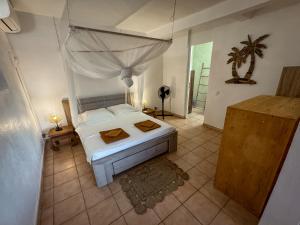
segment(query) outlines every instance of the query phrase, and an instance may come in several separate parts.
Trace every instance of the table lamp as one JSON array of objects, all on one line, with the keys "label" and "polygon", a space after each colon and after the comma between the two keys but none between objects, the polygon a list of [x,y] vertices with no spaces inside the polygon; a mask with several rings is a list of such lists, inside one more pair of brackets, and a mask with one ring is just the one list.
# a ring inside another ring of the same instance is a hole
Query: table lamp
[{"label": "table lamp", "polygon": [[57,115],[52,115],[49,117],[49,121],[52,123],[55,123],[56,125],[55,131],[56,129],[56,131],[60,131],[63,129],[59,126],[59,122],[63,119],[59,116]]}]

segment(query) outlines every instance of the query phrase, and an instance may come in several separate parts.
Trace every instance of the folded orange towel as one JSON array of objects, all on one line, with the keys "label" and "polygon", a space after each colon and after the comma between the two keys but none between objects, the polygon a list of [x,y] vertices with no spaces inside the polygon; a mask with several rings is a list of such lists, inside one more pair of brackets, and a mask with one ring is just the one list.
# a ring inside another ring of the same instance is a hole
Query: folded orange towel
[{"label": "folded orange towel", "polygon": [[145,120],[147,121],[142,121],[138,123],[133,124],[140,130],[144,132],[148,132],[148,131],[156,129],[161,127],[160,125],[150,120]]},{"label": "folded orange towel", "polygon": [[105,136],[110,137],[114,137],[119,136],[122,132],[122,130],[120,129],[118,129],[116,130],[107,131],[109,132],[105,133]]},{"label": "folded orange towel", "polygon": [[114,129],[105,131],[101,131],[99,132],[102,139],[106,144],[112,143],[129,137],[129,134],[125,132],[122,128],[118,128]]}]

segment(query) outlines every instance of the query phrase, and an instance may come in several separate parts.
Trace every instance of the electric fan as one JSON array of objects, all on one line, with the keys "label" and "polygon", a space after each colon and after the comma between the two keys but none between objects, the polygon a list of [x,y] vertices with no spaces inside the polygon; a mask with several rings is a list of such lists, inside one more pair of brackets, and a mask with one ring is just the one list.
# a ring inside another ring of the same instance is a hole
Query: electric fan
[{"label": "electric fan", "polygon": [[171,92],[169,87],[165,85],[161,86],[158,90],[158,96],[161,98],[162,102],[162,114],[157,116],[162,116],[164,120],[164,118],[166,116],[171,116],[168,114],[169,115],[165,115],[164,109],[164,100],[168,98],[169,97]]}]

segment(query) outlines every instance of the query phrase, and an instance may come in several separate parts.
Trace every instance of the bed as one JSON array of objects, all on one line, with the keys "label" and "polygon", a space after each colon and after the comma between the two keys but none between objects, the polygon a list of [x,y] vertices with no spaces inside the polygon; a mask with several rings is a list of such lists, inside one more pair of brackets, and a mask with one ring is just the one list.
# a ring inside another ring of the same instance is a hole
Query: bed
[{"label": "bed", "polygon": [[[118,174],[154,157],[167,152],[172,152],[177,150],[177,132],[175,128],[164,122],[151,117],[138,111],[134,111],[126,114],[114,114],[114,118],[107,121],[103,120],[94,124],[79,124],[75,129],[80,138],[87,157],[87,160],[92,166],[98,188],[113,182],[113,176]],[[105,108],[116,105],[125,103],[125,94],[116,94],[118,95],[113,95],[80,99],[79,100],[78,108],[80,113],[100,108]],[[127,138],[110,144],[105,144],[99,135],[99,131],[113,129],[116,128],[122,128],[131,136]],[[133,124],[148,119],[162,126],[160,128],[144,133],[136,128]],[[66,112],[67,120],[70,120],[70,113]]]}]

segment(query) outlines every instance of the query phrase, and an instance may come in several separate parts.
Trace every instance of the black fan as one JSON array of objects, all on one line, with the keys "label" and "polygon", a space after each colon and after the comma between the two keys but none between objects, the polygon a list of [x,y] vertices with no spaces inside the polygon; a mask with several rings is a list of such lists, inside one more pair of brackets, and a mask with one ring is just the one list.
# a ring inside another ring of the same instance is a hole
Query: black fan
[{"label": "black fan", "polygon": [[[168,98],[169,97],[171,92],[169,87],[164,85],[162,86],[158,89],[158,96],[161,98],[162,102],[162,112],[161,116],[163,117],[163,120],[165,116],[164,107],[164,100]],[[165,115],[168,116],[170,115]],[[160,116],[159,114],[158,116]]]}]

